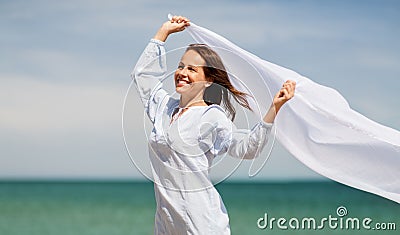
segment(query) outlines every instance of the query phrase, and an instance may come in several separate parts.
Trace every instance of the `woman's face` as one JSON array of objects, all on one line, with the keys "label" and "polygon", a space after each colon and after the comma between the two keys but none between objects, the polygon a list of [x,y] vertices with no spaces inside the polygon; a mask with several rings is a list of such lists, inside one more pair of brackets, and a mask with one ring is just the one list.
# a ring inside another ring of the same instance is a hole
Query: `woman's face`
[{"label": "woman's face", "polygon": [[204,92],[205,88],[211,85],[211,83],[207,81],[204,73],[203,66],[205,66],[205,61],[197,52],[193,50],[189,50],[183,55],[174,76],[175,80],[176,92],[182,95],[189,95],[194,96],[200,92]]}]

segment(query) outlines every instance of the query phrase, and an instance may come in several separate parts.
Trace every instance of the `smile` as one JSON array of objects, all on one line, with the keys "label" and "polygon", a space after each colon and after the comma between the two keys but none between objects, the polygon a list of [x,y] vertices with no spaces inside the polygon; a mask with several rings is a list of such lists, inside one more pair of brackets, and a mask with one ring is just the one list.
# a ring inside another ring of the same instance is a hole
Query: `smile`
[{"label": "smile", "polygon": [[177,81],[177,85],[175,86],[180,87],[191,84],[192,82],[186,78],[178,78]]}]

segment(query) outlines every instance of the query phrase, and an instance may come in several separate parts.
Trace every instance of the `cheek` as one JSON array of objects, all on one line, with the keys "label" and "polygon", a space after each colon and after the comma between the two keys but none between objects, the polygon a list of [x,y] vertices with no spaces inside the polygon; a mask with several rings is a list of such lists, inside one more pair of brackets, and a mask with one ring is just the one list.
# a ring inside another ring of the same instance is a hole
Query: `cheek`
[{"label": "cheek", "polygon": [[205,76],[203,75],[205,74],[198,73],[197,74],[193,74],[192,76],[192,80],[198,82],[202,82],[207,81]]},{"label": "cheek", "polygon": [[202,81],[204,81],[209,82],[210,80],[209,78],[208,80],[204,73],[204,71],[198,75],[201,77]]},{"label": "cheek", "polygon": [[174,80],[176,83],[177,78],[179,73],[177,69],[174,74]]}]

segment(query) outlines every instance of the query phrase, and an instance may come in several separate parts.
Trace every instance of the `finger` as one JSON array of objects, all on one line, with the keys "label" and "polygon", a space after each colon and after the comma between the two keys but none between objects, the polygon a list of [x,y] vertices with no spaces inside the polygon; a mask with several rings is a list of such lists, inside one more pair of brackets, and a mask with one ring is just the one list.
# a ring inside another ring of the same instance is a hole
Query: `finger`
[{"label": "finger", "polygon": [[186,23],[180,23],[180,24],[177,30],[179,31],[183,31],[186,27]]},{"label": "finger", "polygon": [[185,17],[185,21],[184,21],[186,26],[190,26],[190,20],[186,18]]},{"label": "finger", "polygon": [[289,83],[286,87],[289,94],[293,93],[294,91],[294,85],[291,83]]},{"label": "finger", "polygon": [[289,98],[290,100],[290,96],[288,91],[286,90],[288,89],[283,89],[282,91],[284,95],[283,96],[284,98],[288,100]]},{"label": "finger", "polygon": [[184,30],[186,27],[187,26],[186,23],[182,22],[181,23],[180,22],[178,26],[180,31]]},{"label": "finger", "polygon": [[173,23],[178,23],[178,24],[183,23],[186,25],[184,26],[188,26],[190,25],[189,21],[190,20],[185,17],[181,16],[172,16],[170,22]]},{"label": "finger", "polygon": [[294,97],[294,90],[288,90],[287,95],[287,97],[286,97],[288,100]]},{"label": "finger", "polygon": [[283,83],[283,87],[286,87],[292,84],[292,81],[291,80],[287,80]]},{"label": "finger", "polygon": [[290,93],[290,92],[292,89],[290,84],[285,84],[282,89],[283,89]]},{"label": "finger", "polygon": [[293,96],[294,95],[296,87],[294,86],[296,85],[292,85],[290,92]]},{"label": "finger", "polygon": [[286,81],[285,81],[284,85],[295,85],[296,83],[296,82],[292,80],[288,80]]},{"label": "finger", "polygon": [[286,86],[287,89],[289,93],[294,93],[295,87],[295,82],[294,81],[290,81],[290,79]]},{"label": "finger", "polygon": [[295,81],[291,81],[291,86],[294,92],[296,86],[296,82]]},{"label": "finger", "polygon": [[291,85],[288,83],[284,85],[283,88],[283,89],[290,90],[291,89]]},{"label": "finger", "polygon": [[281,103],[281,104],[286,102],[288,100],[286,98],[282,96],[283,97],[276,97],[278,98],[274,99],[274,103]]},{"label": "finger", "polygon": [[189,22],[190,20],[187,18],[182,16],[182,20],[185,22]]},{"label": "finger", "polygon": [[280,89],[276,94],[275,93],[274,99],[277,99],[283,95]]},{"label": "finger", "polygon": [[173,16],[171,19],[172,24],[173,23],[177,21],[177,16]]},{"label": "finger", "polygon": [[184,17],[180,16],[173,16],[171,20],[172,23],[180,23],[184,21]]},{"label": "finger", "polygon": [[296,88],[296,82],[293,81],[291,85],[292,91],[292,93],[294,93]]},{"label": "finger", "polygon": [[178,16],[178,23],[180,23],[184,22],[184,17],[182,16]]}]

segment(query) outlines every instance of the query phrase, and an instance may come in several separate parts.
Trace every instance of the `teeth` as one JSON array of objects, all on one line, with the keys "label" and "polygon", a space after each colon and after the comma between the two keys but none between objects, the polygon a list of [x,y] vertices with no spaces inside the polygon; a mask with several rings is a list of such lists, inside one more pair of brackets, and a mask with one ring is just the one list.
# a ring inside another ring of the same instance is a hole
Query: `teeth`
[{"label": "teeth", "polygon": [[190,84],[184,81],[180,81],[179,80],[178,85],[184,86]]},{"label": "teeth", "polygon": [[190,81],[182,79],[178,79],[178,82],[184,82],[188,84],[190,84]]}]

